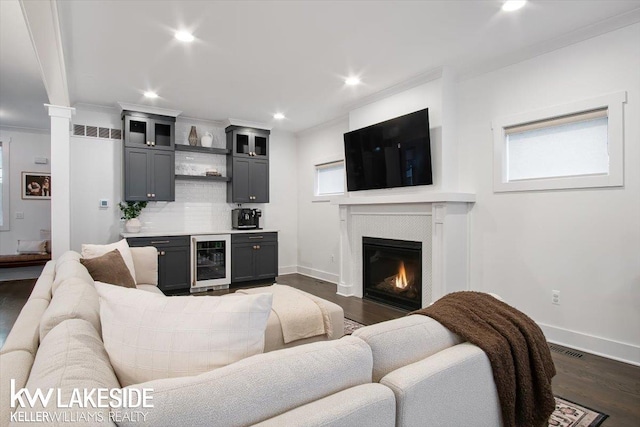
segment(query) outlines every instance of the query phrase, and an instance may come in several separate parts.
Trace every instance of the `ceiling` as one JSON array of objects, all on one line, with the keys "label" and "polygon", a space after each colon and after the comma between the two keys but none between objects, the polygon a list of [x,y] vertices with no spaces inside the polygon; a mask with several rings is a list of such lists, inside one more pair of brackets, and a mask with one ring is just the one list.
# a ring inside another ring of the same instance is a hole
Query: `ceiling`
[{"label": "ceiling", "polygon": [[[277,128],[295,132],[320,124],[346,113],[351,106],[366,97],[442,66],[468,70],[544,42],[639,8],[640,0],[568,1],[531,1],[521,10],[509,13],[501,11],[501,0],[477,1],[229,1],[81,1],[57,0],[70,94],[72,104],[81,103],[115,106],[117,101],[181,110],[185,116],[213,120],[231,118],[272,124]],[[25,118],[41,109],[43,85],[33,83],[33,58],[27,61],[22,39],[5,30],[5,20],[12,21],[2,13],[2,38],[0,42],[0,90],[19,93],[1,101],[2,110],[11,111],[15,105]],[[191,30],[197,40],[185,45],[172,37],[175,30]],[[359,75],[363,84],[353,87],[344,86],[344,77]],[[160,97],[149,101],[141,94],[147,90],[156,91]],[[286,119],[276,122],[271,117],[276,112],[285,113]],[[15,51],[19,49],[25,58],[15,61]],[[20,75],[18,67],[30,68],[30,73]],[[25,77],[22,84],[17,84],[17,77]]]}]

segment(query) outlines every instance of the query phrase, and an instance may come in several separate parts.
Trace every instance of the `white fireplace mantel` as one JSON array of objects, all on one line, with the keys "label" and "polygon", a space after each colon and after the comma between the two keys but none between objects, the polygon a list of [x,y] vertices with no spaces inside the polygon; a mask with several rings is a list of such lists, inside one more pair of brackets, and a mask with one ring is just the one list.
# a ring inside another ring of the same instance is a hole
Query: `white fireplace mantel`
[{"label": "white fireplace mantel", "polygon": [[375,196],[359,197],[339,197],[330,199],[332,204],[341,206],[348,205],[367,205],[390,204],[405,204],[428,203],[459,202],[475,203],[475,194],[471,193],[456,193],[426,192],[424,193],[394,195]]},{"label": "white fireplace mantel", "polygon": [[339,206],[340,218],[340,277],[338,285],[338,294],[363,298],[362,255],[362,236],[415,241],[422,242],[423,271],[422,298],[422,307],[426,306],[448,293],[456,291],[469,289],[469,212],[475,201],[475,194],[467,193],[434,193],[428,193],[357,197],[345,197],[332,199],[331,203]]}]

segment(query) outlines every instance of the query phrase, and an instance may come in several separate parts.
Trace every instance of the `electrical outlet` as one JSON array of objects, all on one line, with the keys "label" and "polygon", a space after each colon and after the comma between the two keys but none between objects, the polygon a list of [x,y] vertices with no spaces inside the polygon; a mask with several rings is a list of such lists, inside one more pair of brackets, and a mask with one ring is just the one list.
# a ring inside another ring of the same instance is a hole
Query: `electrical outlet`
[{"label": "electrical outlet", "polygon": [[334,263],[335,262],[335,258],[333,254],[331,254],[330,259],[331,259],[331,263]]},{"label": "electrical outlet", "polygon": [[552,290],[552,303],[556,305],[560,305],[560,291],[558,290]]},{"label": "electrical outlet", "polygon": [[16,219],[24,219],[24,212],[16,212],[15,215]]}]

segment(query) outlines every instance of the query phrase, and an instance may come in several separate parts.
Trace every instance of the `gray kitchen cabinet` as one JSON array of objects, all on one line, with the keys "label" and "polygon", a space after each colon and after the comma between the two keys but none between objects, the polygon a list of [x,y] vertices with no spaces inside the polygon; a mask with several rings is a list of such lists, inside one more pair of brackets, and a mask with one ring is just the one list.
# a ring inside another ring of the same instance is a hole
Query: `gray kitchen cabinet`
[{"label": "gray kitchen cabinet", "polygon": [[230,126],[226,128],[227,138],[227,148],[231,153],[227,160],[227,172],[231,178],[227,188],[227,202],[232,203],[269,203],[269,131],[258,129]]},{"label": "gray kitchen cabinet", "polygon": [[159,150],[166,150],[173,151],[175,142],[175,117],[164,116],[139,112],[125,110],[122,114],[124,142],[126,147],[139,148],[144,147]]},{"label": "gray kitchen cabinet", "polygon": [[232,260],[231,269],[231,279],[232,283],[243,282],[257,280],[274,279],[278,274],[278,252],[277,233],[244,233],[231,235],[231,256]]},{"label": "gray kitchen cabinet", "polygon": [[143,148],[131,148],[125,147],[124,152],[124,201],[175,201],[175,153],[171,151],[155,151]]},{"label": "gray kitchen cabinet", "polygon": [[259,160],[244,158],[237,158],[231,157],[230,160],[232,173],[232,177],[231,181],[228,185],[228,201],[234,203],[269,203],[269,165],[267,160]]},{"label": "gray kitchen cabinet", "polygon": [[135,247],[153,246],[157,249],[158,257],[158,287],[165,293],[171,293],[190,289],[190,245],[189,236],[161,236],[154,237],[127,238],[128,246]]},{"label": "gray kitchen cabinet", "polygon": [[124,159],[124,201],[175,201],[175,118],[129,111],[123,111]]}]

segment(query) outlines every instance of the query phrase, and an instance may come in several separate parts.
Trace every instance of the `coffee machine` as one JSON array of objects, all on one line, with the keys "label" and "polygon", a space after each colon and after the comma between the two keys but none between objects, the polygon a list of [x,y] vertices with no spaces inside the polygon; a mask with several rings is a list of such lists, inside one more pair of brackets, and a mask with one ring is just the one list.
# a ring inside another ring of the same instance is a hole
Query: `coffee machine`
[{"label": "coffee machine", "polygon": [[237,208],[232,210],[232,229],[260,229],[260,218],[262,214],[260,209]]}]

